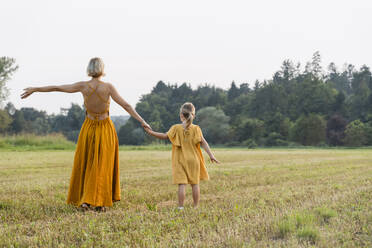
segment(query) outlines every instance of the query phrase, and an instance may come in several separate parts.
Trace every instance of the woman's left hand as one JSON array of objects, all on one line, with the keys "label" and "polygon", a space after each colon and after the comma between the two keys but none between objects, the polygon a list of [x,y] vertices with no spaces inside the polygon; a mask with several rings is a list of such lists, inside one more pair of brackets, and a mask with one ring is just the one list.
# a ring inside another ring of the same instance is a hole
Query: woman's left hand
[{"label": "woman's left hand", "polygon": [[29,88],[25,88],[23,93],[21,94],[21,98],[23,99],[28,97],[29,96],[33,93],[36,92],[36,88],[34,87],[27,87]]}]

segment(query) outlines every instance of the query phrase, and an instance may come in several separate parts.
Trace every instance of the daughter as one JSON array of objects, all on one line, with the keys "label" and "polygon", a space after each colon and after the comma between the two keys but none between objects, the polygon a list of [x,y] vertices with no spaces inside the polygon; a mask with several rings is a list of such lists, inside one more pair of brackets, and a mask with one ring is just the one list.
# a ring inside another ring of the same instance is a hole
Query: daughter
[{"label": "daughter", "polygon": [[202,146],[209,156],[212,162],[220,163],[219,162],[212,153],[207,142],[203,136],[200,127],[192,124],[193,120],[195,117],[195,106],[191,103],[187,102],[182,105],[180,112],[180,119],[183,124],[176,124],[171,127],[167,133],[163,133],[155,132],[148,128],[144,128],[148,134],[160,139],[169,139],[172,144],[172,167],[173,183],[179,185],[178,190],[178,198],[179,204],[178,209],[182,211],[185,198],[185,188],[186,184],[191,184],[194,204],[194,207],[198,207],[200,195],[199,180],[208,180],[209,178],[200,146]]}]

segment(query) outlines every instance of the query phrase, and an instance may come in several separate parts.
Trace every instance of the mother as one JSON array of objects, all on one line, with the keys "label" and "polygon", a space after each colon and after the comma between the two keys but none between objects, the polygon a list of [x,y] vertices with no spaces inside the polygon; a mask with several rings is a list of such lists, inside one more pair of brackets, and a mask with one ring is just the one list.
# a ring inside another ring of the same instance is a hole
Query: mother
[{"label": "mother", "polygon": [[105,211],[105,207],[113,205],[113,202],[120,200],[119,162],[118,155],[118,138],[113,123],[109,117],[110,97],[117,103],[123,107],[131,116],[140,122],[143,127],[150,127],[135,110],[119,94],[112,84],[102,82],[100,77],[104,76],[104,64],[100,58],[92,58],[87,68],[87,75],[93,77],[88,81],[83,81],[72,84],[56,86],[34,87],[26,88],[20,98],[25,98],[36,92],[48,92],[57,91],[69,93],[81,92],[84,98],[84,103],[86,110],[86,117],[79,134],[74,160],[74,164],[71,176],[67,203],[79,206],[84,210],[89,209],[91,205],[98,211]]}]

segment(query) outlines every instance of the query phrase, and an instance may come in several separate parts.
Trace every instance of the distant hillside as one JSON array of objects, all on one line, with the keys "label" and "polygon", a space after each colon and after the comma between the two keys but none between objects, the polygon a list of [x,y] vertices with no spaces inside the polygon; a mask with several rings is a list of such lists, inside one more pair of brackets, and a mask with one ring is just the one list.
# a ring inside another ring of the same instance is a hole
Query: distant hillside
[{"label": "distant hillside", "polygon": [[113,122],[115,126],[115,128],[118,132],[120,128],[120,127],[124,125],[126,123],[130,116],[125,116],[121,115],[119,116],[110,116],[110,117]]}]

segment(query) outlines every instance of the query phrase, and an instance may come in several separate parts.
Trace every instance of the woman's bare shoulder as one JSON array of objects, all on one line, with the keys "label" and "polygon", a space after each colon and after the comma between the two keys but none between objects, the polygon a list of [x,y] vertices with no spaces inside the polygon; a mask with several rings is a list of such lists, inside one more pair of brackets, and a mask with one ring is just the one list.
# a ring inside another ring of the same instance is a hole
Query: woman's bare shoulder
[{"label": "woman's bare shoulder", "polygon": [[102,84],[109,89],[115,89],[114,85],[110,82],[106,82],[100,81],[101,83]]}]

